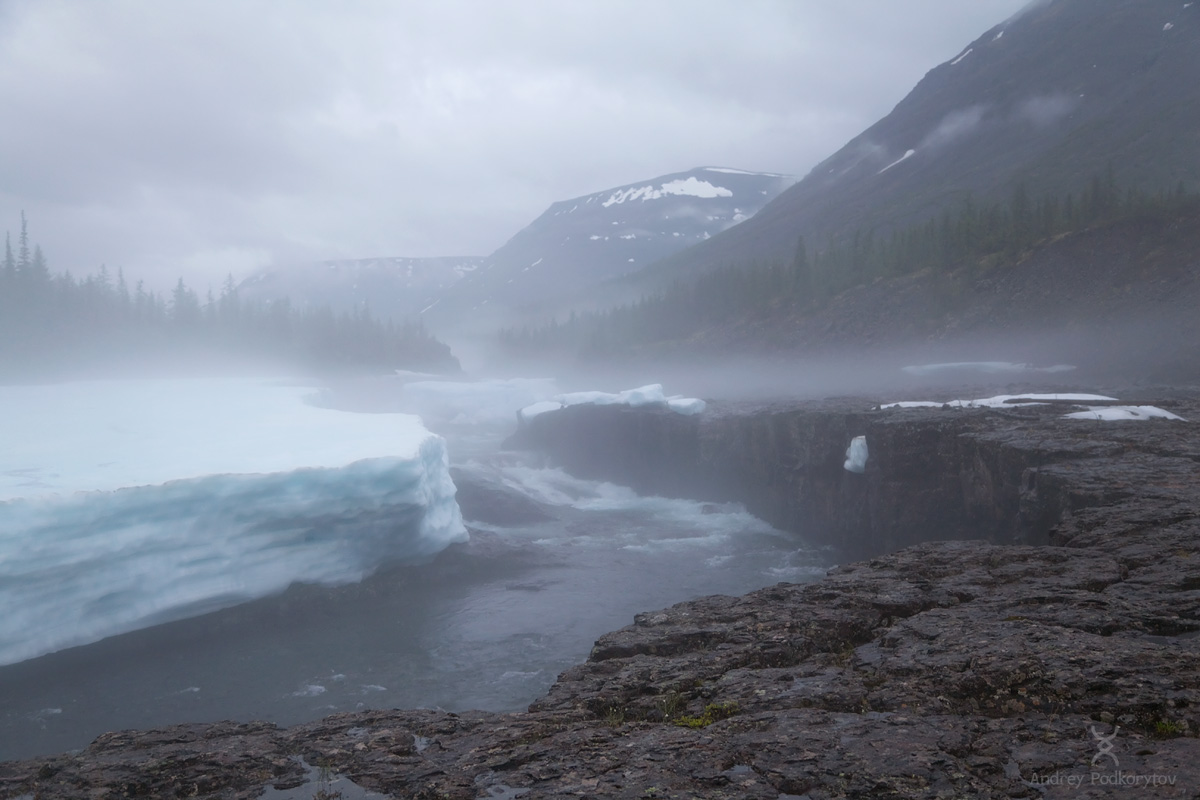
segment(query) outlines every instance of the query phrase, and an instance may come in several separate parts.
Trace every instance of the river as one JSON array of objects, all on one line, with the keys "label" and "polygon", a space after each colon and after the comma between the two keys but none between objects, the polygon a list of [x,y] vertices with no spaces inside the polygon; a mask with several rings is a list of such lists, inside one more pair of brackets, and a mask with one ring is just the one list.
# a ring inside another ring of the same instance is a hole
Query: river
[{"label": "river", "polygon": [[825,574],[831,554],[809,549],[798,536],[777,531],[737,506],[638,496],[624,487],[573,478],[531,454],[503,450],[500,443],[514,429],[516,396],[502,392],[426,394],[415,410],[412,392],[402,398],[404,380],[388,378],[333,386],[327,402],[362,413],[420,410],[428,428],[444,436],[455,472],[473,481],[499,485],[537,503],[549,517],[539,522],[499,525],[466,518],[471,541],[445,549],[430,564],[387,568],[361,582],[334,588],[295,584],[282,593],[200,616],[127,633],[0,668],[0,761],[81,748],[103,731],[225,719],[268,720],[285,726],[336,712],[370,708],[418,707],[519,711],[546,691],[561,671],[584,659],[597,636],[632,622],[634,614],[707,594],[737,594],[782,581],[809,581]]}]

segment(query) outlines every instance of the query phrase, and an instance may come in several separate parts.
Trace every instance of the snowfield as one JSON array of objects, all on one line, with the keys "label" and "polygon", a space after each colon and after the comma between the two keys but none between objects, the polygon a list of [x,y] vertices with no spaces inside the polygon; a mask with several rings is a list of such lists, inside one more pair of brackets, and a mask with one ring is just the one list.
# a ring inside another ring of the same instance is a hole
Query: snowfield
[{"label": "snowfield", "polygon": [[1062,418],[1110,421],[1163,419],[1186,421],[1181,417],[1158,407],[1142,405],[1109,405],[1099,406],[1089,405],[1089,401],[1116,401],[1113,397],[1084,393],[1030,393],[1019,395],[1000,395],[972,400],[932,401],[904,401],[882,404],[880,409],[901,408],[1007,408],[1043,404],[1047,401],[1066,402],[1077,405],[1085,410],[1067,413]]},{"label": "snowfield", "polygon": [[426,430],[418,417],[399,414],[356,414],[319,408],[307,402],[313,389],[247,379],[116,381],[0,388],[0,594],[0,664],[14,663],[49,652],[278,592],[297,581],[336,584],[358,581],[385,563],[425,560],[467,534],[456,502],[444,441]]},{"label": "snowfield", "polygon": [[692,176],[682,180],[678,179],[664,183],[657,189],[651,185],[614,192],[602,205],[607,208],[612,205],[638,200],[644,201],[658,199],[667,195],[688,196],[710,199],[720,197],[733,197],[733,192],[725,187],[715,186],[707,181],[699,180]]}]

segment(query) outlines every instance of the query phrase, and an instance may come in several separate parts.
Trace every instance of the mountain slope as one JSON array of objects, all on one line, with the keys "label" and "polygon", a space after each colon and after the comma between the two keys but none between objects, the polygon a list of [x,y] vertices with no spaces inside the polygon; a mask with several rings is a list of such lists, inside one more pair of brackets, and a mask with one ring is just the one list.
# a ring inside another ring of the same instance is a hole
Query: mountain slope
[{"label": "mountain slope", "polygon": [[[843,292],[816,310],[784,304],[707,328],[685,345],[692,352],[814,352],[850,349],[858,353],[904,346],[941,355],[943,360],[1016,359],[1049,363],[1068,361],[1114,381],[1193,382],[1200,379],[1200,257],[1200,200],[1176,211],[1128,218],[1052,238],[1009,258],[986,260],[991,266],[969,263],[947,274],[929,268],[916,273],[872,281]],[[667,343],[663,351],[680,345]]]},{"label": "mountain slope", "polygon": [[329,305],[340,311],[368,306],[375,316],[398,319],[419,316],[436,328],[476,324],[483,329],[529,311],[553,309],[563,302],[586,306],[588,293],[612,278],[622,276],[707,239],[749,218],[795,181],[790,176],[705,166],[554,203],[540,216],[488,257],[382,258],[322,262],[259,271],[238,285],[239,292],[248,299],[271,300],[288,296],[294,305]]},{"label": "mountain slope", "polygon": [[491,319],[508,319],[513,314],[554,310],[560,303],[578,302],[586,293],[606,280],[633,272],[661,258],[701,242],[748,219],[795,180],[789,176],[712,167],[703,167],[601,191],[556,203],[485,260],[480,268],[447,291],[444,301],[429,312],[428,318],[446,320],[488,312]]},{"label": "mountain slope", "polygon": [[749,221],[651,269],[659,277],[737,261],[790,259],[802,234],[812,249],[857,230],[881,232],[930,217],[970,196],[984,201],[1005,198],[1022,182],[1035,197],[1043,191],[1079,191],[1091,177],[1111,169],[1119,184],[1151,189],[1181,181],[1193,188],[1200,183],[1200,81],[1200,5],[1170,0],[1039,0],[1006,22],[987,31],[953,59],[932,69],[892,112],[851,141]]}]

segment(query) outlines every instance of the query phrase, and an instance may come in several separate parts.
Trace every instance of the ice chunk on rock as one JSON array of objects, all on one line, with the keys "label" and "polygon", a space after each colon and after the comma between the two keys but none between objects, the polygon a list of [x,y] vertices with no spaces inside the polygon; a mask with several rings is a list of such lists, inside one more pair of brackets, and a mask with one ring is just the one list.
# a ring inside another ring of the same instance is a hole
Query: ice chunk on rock
[{"label": "ice chunk on rock", "polygon": [[616,393],[597,391],[584,391],[560,394],[553,397],[551,401],[535,403],[521,409],[518,413],[519,421],[525,422],[540,414],[566,406],[583,404],[604,405],[627,405],[632,407],[647,406],[664,406],[671,410],[684,415],[692,415],[702,413],[706,407],[705,402],[699,399],[665,395],[661,384],[652,384]]},{"label": "ice chunk on rock", "polygon": [[524,423],[543,413],[550,411],[558,410],[564,407],[563,403],[553,400],[542,401],[526,406],[518,411],[518,422]]},{"label": "ice chunk on rock", "polygon": [[692,415],[702,413],[706,408],[706,403],[702,400],[695,398],[673,398],[668,400],[668,406],[671,410],[684,415]]},{"label": "ice chunk on rock", "polygon": [[52,651],[274,593],[297,581],[337,584],[358,581],[384,563],[425,559],[466,536],[450,476],[445,442],[425,429],[418,417],[399,414],[357,414],[317,408],[302,401],[312,389],[243,380],[117,381],[0,389],[0,541],[0,664],[13,663]]},{"label": "ice chunk on rock", "polygon": [[845,455],[844,469],[850,472],[861,474],[864,470],[869,456],[866,435],[860,435],[852,438]]}]

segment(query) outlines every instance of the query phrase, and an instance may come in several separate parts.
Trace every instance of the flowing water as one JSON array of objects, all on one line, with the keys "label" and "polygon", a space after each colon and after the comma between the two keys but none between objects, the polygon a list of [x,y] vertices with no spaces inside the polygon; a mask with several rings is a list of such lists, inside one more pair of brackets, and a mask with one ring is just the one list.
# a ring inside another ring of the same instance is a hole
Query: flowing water
[{"label": "flowing water", "polygon": [[[196,721],[263,719],[286,725],[355,709],[420,707],[517,711],[544,693],[561,671],[585,658],[597,636],[632,622],[634,614],[707,594],[737,594],[782,581],[809,581],[825,573],[829,555],[806,548],[797,536],[776,531],[738,506],[639,496],[620,486],[575,478],[529,454],[502,451],[499,444],[512,427],[510,410],[488,415],[426,420],[429,428],[445,435],[452,463],[469,478],[501,485],[542,505],[548,521],[501,527],[467,519],[472,541],[448,548],[429,564],[388,568],[359,583],[337,587],[294,585],[286,592],[197,617],[140,630],[0,668],[0,761],[79,748],[104,731]],[[358,399],[360,411],[393,410],[393,398]]]}]

